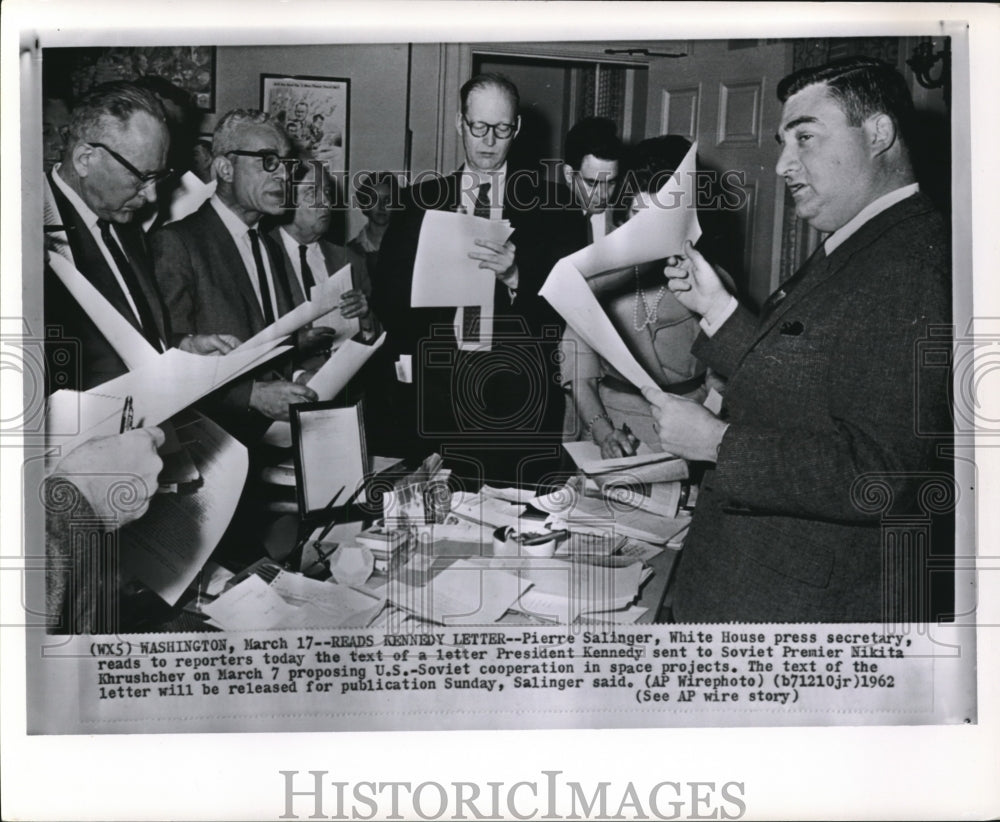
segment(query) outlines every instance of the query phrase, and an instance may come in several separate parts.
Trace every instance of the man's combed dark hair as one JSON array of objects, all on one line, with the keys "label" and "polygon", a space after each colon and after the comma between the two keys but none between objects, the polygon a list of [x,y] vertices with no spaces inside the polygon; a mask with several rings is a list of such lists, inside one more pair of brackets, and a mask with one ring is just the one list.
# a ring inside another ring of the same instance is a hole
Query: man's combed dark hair
[{"label": "man's combed dark hair", "polygon": [[878,59],[857,56],[840,59],[820,66],[801,69],[785,77],[777,86],[777,96],[782,103],[806,87],[820,83],[827,86],[832,97],[837,100],[851,126],[859,126],[870,116],[881,113],[888,114],[894,122],[902,143],[909,147],[914,114],[912,97],[903,77],[894,67]]},{"label": "man's combed dark hair", "polygon": [[492,87],[500,90],[511,99],[516,115],[520,107],[520,96],[517,88],[511,80],[502,74],[494,73],[484,73],[472,77],[461,88],[460,92],[461,110],[464,116],[467,111],[468,99],[472,92]]},{"label": "man's combed dark hair", "polygon": [[617,134],[617,126],[612,120],[602,117],[587,117],[576,123],[567,134],[565,142],[565,162],[575,170],[579,170],[585,157],[590,154],[600,160],[611,161],[619,161],[623,154],[623,145]]},{"label": "man's combed dark hair", "polygon": [[80,100],[73,109],[69,128],[71,144],[95,139],[97,132],[104,128],[108,118],[117,121],[120,127],[125,125],[133,115],[139,112],[145,112],[161,123],[166,123],[164,110],[160,102],[154,94],[130,82],[122,81],[114,81],[97,86]]}]

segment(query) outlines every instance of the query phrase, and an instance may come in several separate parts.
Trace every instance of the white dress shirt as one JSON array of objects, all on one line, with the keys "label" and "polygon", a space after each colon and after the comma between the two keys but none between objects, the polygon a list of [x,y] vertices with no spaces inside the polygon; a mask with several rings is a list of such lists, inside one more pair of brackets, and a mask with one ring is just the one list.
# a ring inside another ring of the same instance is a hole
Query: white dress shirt
[{"label": "white dress shirt", "polygon": [[[913,183],[894,190],[880,197],[865,207],[853,218],[826,238],[823,243],[825,254],[828,256],[866,223],[890,207],[919,192],[919,184]],[[730,297],[729,302],[713,316],[703,317],[700,322],[702,328],[709,338],[731,317],[738,307],[738,302],[735,297]]]},{"label": "white dress shirt", "polygon": [[[306,288],[302,275],[301,257],[299,249],[300,243],[287,232],[285,228],[281,227],[278,232],[292,266],[293,271],[307,301],[310,296]],[[306,245],[306,259],[316,284],[321,282],[328,278],[325,258],[317,240]]]},{"label": "white dress shirt", "polygon": [[[52,178],[55,184],[66,197],[78,213],[95,240],[112,273],[121,289],[128,304],[141,328],[142,326],[141,318],[125,281],[110,251],[105,244],[97,223],[99,218],[67,183],[61,179],[59,172],[61,164],[57,164],[52,170]],[[118,241],[121,247],[120,238]]]},{"label": "white dress shirt", "polygon": [[[253,226],[248,226],[215,194],[208,200],[233,238],[242,260],[251,285],[263,312],[263,306],[256,264],[249,235],[250,228],[258,228],[259,222]],[[258,232],[261,249],[261,255],[268,282],[274,318],[281,316],[277,303],[277,296],[273,274],[263,236]]]}]

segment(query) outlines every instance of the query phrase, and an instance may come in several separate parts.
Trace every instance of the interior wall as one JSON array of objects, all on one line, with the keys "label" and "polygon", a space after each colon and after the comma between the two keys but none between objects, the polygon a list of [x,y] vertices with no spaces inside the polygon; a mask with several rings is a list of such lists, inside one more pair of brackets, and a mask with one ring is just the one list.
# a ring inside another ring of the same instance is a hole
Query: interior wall
[{"label": "interior wall", "polygon": [[[216,112],[206,115],[202,125],[202,131],[212,131],[219,116],[234,108],[260,106],[260,76],[264,73],[350,79],[350,130],[347,165],[350,174],[365,169],[403,170],[405,136],[407,45],[366,45],[242,47],[218,47],[216,61]],[[345,232],[352,235],[363,226],[364,217],[353,208],[348,216]]]}]

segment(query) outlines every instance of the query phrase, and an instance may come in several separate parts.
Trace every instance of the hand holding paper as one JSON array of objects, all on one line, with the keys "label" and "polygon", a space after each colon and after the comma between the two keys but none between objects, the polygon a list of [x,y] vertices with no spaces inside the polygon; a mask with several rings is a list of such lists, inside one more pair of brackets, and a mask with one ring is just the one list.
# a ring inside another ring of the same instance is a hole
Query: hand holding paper
[{"label": "hand holding paper", "polygon": [[709,316],[714,312],[719,312],[729,303],[730,295],[715,270],[695,248],[689,239],[684,245],[684,254],[669,256],[664,272],[669,289],[683,306],[703,317]]},{"label": "hand holding paper", "polygon": [[317,393],[309,387],[282,380],[272,381],[254,381],[249,403],[251,407],[270,419],[286,421],[289,419],[289,405],[294,403],[307,402],[313,402],[317,400]]},{"label": "hand holding paper", "polygon": [[655,195],[651,206],[641,210],[624,225],[582,250],[559,261],[539,292],[585,342],[637,387],[655,384],[654,380],[645,372],[628,349],[589,286],[587,279],[602,272],[640,264],[681,254],[686,244],[695,241],[702,235],[695,208],[694,171],[697,146],[693,145],[675,173]]},{"label": "hand holding paper", "polygon": [[642,388],[643,395],[652,405],[660,442],[665,450],[686,459],[712,462],[716,461],[720,445],[728,426],[700,403],[668,394],[655,387],[648,385]]}]

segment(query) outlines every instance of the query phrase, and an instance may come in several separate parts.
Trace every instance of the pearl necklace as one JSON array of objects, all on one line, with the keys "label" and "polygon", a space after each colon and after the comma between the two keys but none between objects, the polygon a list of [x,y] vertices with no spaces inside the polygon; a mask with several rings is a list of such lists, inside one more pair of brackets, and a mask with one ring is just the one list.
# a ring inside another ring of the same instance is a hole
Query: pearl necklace
[{"label": "pearl necklace", "polygon": [[[636,297],[634,302],[633,319],[633,328],[638,332],[656,323],[658,319],[658,307],[665,293],[666,285],[661,285],[651,308],[644,294],[640,282],[639,267],[635,265],[634,270],[636,285]],[[646,318],[640,322],[639,315],[639,304],[641,300]]]}]

